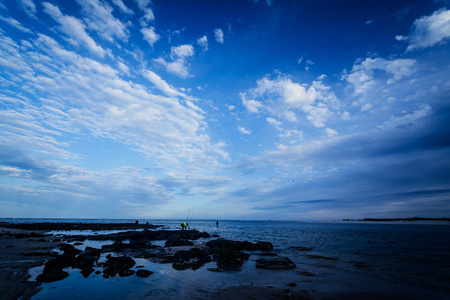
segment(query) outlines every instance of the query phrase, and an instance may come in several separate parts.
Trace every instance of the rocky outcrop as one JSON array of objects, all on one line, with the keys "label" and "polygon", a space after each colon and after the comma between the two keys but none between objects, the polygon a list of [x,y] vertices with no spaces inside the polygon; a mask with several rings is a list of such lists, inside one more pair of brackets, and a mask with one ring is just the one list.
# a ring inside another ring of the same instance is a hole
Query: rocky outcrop
[{"label": "rocky outcrop", "polygon": [[[117,274],[119,273],[119,276],[123,277],[133,275],[128,271],[135,265],[135,261],[131,258],[126,256],[121,256],[119,257],[110,257],[107,261],[104,266],[103,275],[105,277],[113,277]],[[134,270],[133,273],[134,275]]]},{"label": "rocky outcrop", "polygon": [[142,269],[141,269],[137,271],[136,274],[137,277],[146,278],[150,276],[150,275],[154,273],[148,270]]},{"label": "rocky outcrop", "polygon": [[254,243],[256,244],[246,241],[236,241],[221,239],[215,239],[217,240],[208,241],[205,245],[211,248],[223,248],[236,250],[240,251],[245,250],[251,250],[249,251],[257,250],[268,251],[273,250],[273,245],[269,242],[260,242]]},{"label": "rocky outcrop", "polygon": [[296,265],[289,259],[285,257],[278,257],[274,258],[263,258],[256,260],[256,268],[258,268],[270,270],[283,270],[292,269],[296,268]]},{"label": "rocky outcrop", "polygon": [[190,268],[194,270],[199,268],[206,263],[211,261],[210,255],[204,251],[197,248],[193,248],[188,251],[180,251],[176,252],[173,258],[173,262],[172,267],[178,270],[182,270]]},{"label": "rocky outcrop", "polygon": [[224,248],[215,248],[213,256],[215,261],[217,262],[217,268],[224,270],[233,270],[238,268],[242,266],[243,262],[249,258],[249,254],[241,252],[236,250]]}]

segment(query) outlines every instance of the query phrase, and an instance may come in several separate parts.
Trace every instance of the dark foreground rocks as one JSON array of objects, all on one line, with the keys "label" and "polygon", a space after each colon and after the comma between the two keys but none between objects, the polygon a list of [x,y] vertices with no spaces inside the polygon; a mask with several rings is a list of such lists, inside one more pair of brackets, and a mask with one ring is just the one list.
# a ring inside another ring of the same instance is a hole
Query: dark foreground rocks
[{"label": "dark foreground rocks", "polygon": [[285,270],[292,269],[296,268],[296,265],[289,258],[283,257],[276,257],[274,258],[263,258],[256,260],[256,268],[271,270]]},{"label": "dark foreground rocks", "polygon": [[194,270],[199,268],[206,263],[211,261],[210,255],[206,252],[197,248],[193,248],[187,251],[180,251],[176,252],[173,258],[173,262],[172,267],[178,270],[182,270],[190,268]]}]

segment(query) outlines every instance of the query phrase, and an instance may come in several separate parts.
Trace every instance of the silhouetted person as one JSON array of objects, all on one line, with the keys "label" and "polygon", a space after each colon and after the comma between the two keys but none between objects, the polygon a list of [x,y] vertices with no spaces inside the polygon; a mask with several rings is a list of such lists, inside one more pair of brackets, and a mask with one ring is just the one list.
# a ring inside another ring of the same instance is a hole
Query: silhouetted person
[{"label": "silhouetted person", "polygon": [[216,227],[218,227],[219,223],[218,219],[216,222]]}]

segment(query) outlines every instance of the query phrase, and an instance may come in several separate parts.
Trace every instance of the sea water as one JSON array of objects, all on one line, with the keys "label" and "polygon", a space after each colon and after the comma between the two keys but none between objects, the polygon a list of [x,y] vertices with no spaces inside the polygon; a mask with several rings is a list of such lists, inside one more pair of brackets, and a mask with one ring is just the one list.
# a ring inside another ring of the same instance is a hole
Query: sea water
[{"label": "sea water", "polygon": [[[155,273],[146,279],[131,276],[124,278],[118,277],[105,279],[100,275],[93,274],[87,279],[80,274],[78,269],[68,269],[70,276],[61,281],[42,284],[43,289],[32,299],[59,299],[68,293],[73,297],[79,299],[90,299],[94,295],[101,295],[101,299],[135,299],[143,297],[164,298],[176,298],[182,295],[200,295],[201,293],[242,284],[268,285],[281,287],[295,280],[299,282],[307,280],[302,274],[329,276],[333,280],[339,280],[334,272],[362,275],[366,280],[379,279],[408,286],[450,292],[450,226],[446,224],[410,224],[398,222],[391,223],[333,222],[261,221],[252,221],[220,220],[217,226],[215,220],[193,220],[189,223],[190,228],[218,235],[222,238],[241,241],[270,241],[274,246],[274,251],[280,256],[286,256],[297,264],[297,270],[276,273],[275,278],[272,271],[256,269],[253,254],[240,270],[233,272],[211,272],[206,269],[215,267],[214,261],[197,270],[176,271],[170,264],[156,264],[144,259],[136,259],[136,266],[140,265]],[[0,219],[9,222],[38,222],[133,223],[137,220],[57,219]],[[138,220],[141,223],[162,225],[167,229],[179,229],[181,220]]]}]

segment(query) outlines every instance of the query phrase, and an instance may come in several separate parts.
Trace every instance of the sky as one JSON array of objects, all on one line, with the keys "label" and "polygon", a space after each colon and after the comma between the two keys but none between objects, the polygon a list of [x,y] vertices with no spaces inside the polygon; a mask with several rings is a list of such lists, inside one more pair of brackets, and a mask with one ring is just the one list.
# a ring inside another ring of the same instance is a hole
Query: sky
[{"label": "sky", "polygon": [[296,220],[337,220],[345,218],[450,217],[450,1],[322,0],[309,1],[265,0],[217,1],[151,0],[0,0],[0,217],[59,218],[186,218],[188,214],[195,219]]}]

